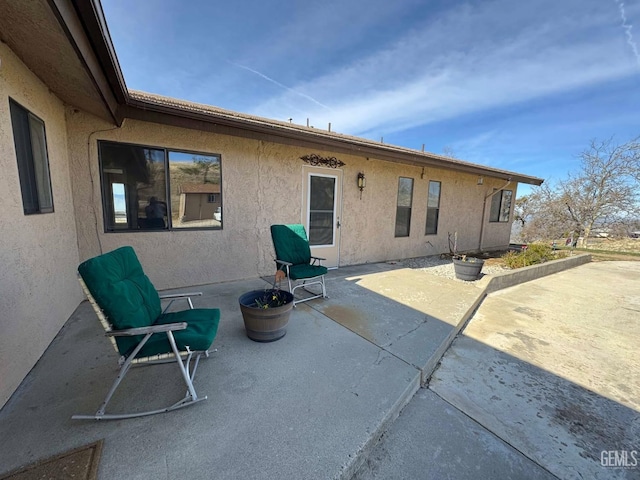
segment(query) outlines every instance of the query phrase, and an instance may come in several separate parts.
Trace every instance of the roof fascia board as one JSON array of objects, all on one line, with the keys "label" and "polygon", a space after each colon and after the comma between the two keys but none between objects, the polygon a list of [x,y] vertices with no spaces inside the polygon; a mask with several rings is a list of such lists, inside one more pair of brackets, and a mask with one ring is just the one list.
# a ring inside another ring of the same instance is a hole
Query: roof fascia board
[{"label": "roof fascia board", "polygon": [[330,149],[339,153],[352,154],[397,163],[409,164],[414,166],[439,168],[496,178],[534,185],[541,185],[544,180],[511,172],[505,172],[465,163],[451,162],[418,152],[412,153],[385,148],[385,145],[375,146],[364,143],[360,144],[348,139],[318,135],[319,131],[309,133],[297,130],[290,130],[274,125],[249,123],[245,120],[186,110],[131,98],[127,106],[122,109],[121,114],[128,118],[229,135],[260,140],[265,140],[283,144],[311,148]]}]

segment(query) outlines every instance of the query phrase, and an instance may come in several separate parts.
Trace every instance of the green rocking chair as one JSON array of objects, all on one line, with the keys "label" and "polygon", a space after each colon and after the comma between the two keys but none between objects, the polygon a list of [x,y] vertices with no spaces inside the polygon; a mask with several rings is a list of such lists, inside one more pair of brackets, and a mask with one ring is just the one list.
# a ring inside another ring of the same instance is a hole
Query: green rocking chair
[{"label": "green rocking chair", "polygon": [[[324,258],[311,256],[309,243],[304,226],[300,224],[290,225],[271,225],[271,234],[276,254],[277,269],[283,271],[287,278],[290,292],[294,297],[294,305],[317,298],[327,298],[324,275],[328,272],[327,267],[320,265]],[[313,295],[295,300],[295,292],[297,288],[302,288]],[[313,284],[321,286],[321,293],[313,292],[307,288]]]},{"label": "green rocking chair", "polygon": [[[130,418],[166,412],[192,405],[207,398],[198,396],[193,385],[193,381],[200,358],[209,356],[208,351],[216,335],[220,317],[220,309],[194,309],[191,298],[202,293],[171,294],[160,296],[144,272],[133,249],[129,247],[122,247],[113,251],[85,261],[78,268],[80,284],[120,357],[120,371],[104,400],[94,415],[74,415],[72,419],[89,419],[104,420]],[[131,366],[164,363],[176,361],[187,388],[185,397],[168,407],[143,412],[112,414],[105,413],[107,405]],[[183,311],[166,313],[172,303],[179,298],[186,299],[190,308]],[[160,299],[169,299],[169,304],[163,311]]]}]

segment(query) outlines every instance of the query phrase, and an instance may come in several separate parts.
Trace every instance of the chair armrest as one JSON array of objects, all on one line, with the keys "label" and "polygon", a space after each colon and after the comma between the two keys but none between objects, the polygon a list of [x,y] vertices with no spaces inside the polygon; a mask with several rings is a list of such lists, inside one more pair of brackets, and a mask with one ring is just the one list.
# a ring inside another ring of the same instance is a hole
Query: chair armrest
[{"label": "chair armrest", "polygon": [[183,330],[187,328],[187,322],[181,322],[180,323],[176,323],[157,325],[153,325],[146,327],[142,327],[119,330],[112,330],[106,333],[107,336],[133,336],[146,334],[151,333],[155,333],[179,330]]},{"label": "chair armrest", "polygon": [[189,297],[194,296],[201,296],[204,294],[201,292],[192,292],[190,293],[183,293],[169,294],[159,295],[160,299],[173,299]]},{"label": "chair armrest", "polygon": [[295,264],[288,262],[276,259],[276,263],[287,266],[292,266]]},{"label": "chair armrest", "polygon": [[179,293],[159,295],[160,300],[170,300],[166,307],[164,309],[162,313],[166,313],[177,299],[185,299],[188,303],[190,309],[194,308],[191,298],[193,296],[202,296],[202,292],[193,292],[189,293]]},{"label": "chair armrest", "polygon": [[325,258],[312,256],[309,258],[316,259],[321,261],[325,261],[327,259]]}]

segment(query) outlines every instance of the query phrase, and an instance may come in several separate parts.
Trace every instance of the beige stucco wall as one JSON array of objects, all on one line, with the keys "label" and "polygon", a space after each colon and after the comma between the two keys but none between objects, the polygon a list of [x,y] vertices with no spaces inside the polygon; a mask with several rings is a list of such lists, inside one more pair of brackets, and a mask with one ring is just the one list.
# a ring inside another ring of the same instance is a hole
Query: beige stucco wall
[{"label": "beige stucco wall", "polygon": [[[0,406],[4,405],[82,299],[81,293],[75,277],[78,255],[67,151],[67,137],[64,105],[26,67],[4,43],[0,42],[0,172],[0,229],[2,236],[0,251]],[[24,216],[9,108],[9,96],[44,121],[45,126],[55,213]]]},{"label": "beige stucco wall", "polygon": [[[69,109],[67,115],[74,193],[80,257],[85,259],[124,245],[133,245],[148,275],[159,289],[255,277],[273,273],[274,266],[269,227],[275,223],[300,223],[302,214],[303,163],[299,157],[309,153],[336,156],[346,164],[342,169],[344,173],[340,266],[448,252],[447,232],[458,232],[459,251],[478,249],[483,198],[493,189],[504,185],[504,181],[485,177],[484,185],[476,186],[477,176],[444,170],[403,165],[357,156],[283,145],[127,119],[121,128],[116,128],[85,113]],[[224,229],[216,231],[171,231],[104,233],[97,143],[99,139],[219,154],[222,158],[222,193]],[[411,234],[406,238],[394,238],[398,176],[412,177],[414,182]],[[442,181],[441,205],[438,235],[424,236],[428,185],[429,180]],[[483,245],[492,247],[509,244],[509,224],[486,224]],[[367,184],[361,199],[356,184],[357,173],[365,172]]]}]

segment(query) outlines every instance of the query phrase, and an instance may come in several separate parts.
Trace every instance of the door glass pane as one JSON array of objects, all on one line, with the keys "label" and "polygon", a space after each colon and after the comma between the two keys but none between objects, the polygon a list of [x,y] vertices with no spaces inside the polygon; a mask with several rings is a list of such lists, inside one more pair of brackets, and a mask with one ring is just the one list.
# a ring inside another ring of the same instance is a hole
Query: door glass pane
[{"label": "door glass pane", "polygon": [[309,221],[309,237],[310,245],[330,245],[334,243],[334,219],[336,178],[332,177],[316,176],[312,175],[310,178]]}]

